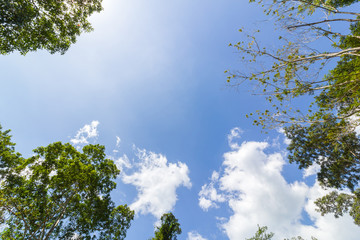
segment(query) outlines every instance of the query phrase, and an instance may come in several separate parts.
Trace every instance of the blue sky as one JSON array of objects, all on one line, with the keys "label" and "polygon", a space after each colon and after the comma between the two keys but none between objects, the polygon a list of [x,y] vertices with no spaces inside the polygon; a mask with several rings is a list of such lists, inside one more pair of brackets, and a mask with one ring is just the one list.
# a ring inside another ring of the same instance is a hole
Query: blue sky
[{"label": "blue sky", "polygon": [[280,238],[301,235],[308,238],[312,235],[322,239],[357,239],[360,229],[353,224],[349,215],[339,219],[328,216],[322,217],[314,211],[313,200],[325,193],[315,181],[313,174],[316,170],[301,171],[286,162],[286,140],[281,132],[275,131],[265,134],[244,117],[247,113],[264,108],[264,98],[251,95],[251,86],[245,84],[239,88],[227,88],[224,70],[244,68],[237,53],[227,44],[237,42],[244,36],[237,31],[243,26],[250,31],[260,26],[264,28],[262,41],[273,45],[274,27],[271,22],[264,22],[262,11],[256,4],[250,4],[246,1],[164,0],[104,0],[105,10],[91,18],[95,31],[82,35],[65,55],[52,55],[44,51],[29,53],[25,57],[15,53],[0,57],[2,80],[0,84],[0,122],[4,129],[11,129],[18,151],[30,157],[32,149],[56,141],[71,142],[80,147],[86,143],[99,143],[106,146],[108,156],[114,159],[122,169],[113,198],[117,204],[128,204],[138,213],[128,232],[128,240],[147,239],[153,236],[154,226],[163,212],[172,211],[179,220],[183,231],[179,239],[199,240],[204,239],[243,239],[251,236],[257,230],[257,224],[266,225]]}]

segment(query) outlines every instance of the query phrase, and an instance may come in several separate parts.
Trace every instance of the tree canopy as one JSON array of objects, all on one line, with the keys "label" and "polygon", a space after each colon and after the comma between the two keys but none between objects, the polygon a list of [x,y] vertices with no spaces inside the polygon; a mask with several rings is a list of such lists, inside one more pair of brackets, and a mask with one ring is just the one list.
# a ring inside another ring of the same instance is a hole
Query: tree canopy
[{"label": "tree canopy", "polygon": [[[261,4],[264,9],[265,14],[270,15],[278,24],[278,42],[282,44],[277,48],[264,47],[262,43],[258,40],[257,33],[247,35],[249,41],[242,41],[232,45],[238,50],[245,62],[254,64],[251,71],[241,70],[234,72],[229,71],[228,84],[235,87],[245,81],[250,81],[257,86],[258,94],[264,95],[269,104],[267,109],[246,115],[254,120],[254,124],[267,128],[282,128],[291,142],[289,146],[289,161],[299,164],[299,168],[307,168],[315,164],[320,166],[318,177],[319,182],[326,188],[349,189],[348,193],[334,192],[317,201],[321,213],[334,213],[337,217],[348,211],[353,216],[356,224],[360,225],[359,191],[360,169],[360,139],[356,129],[360,124],[360,12],[352,11],[358,6],[358,0],[249,0]],[[303,107],[307,100],[311,102],[308,106]]]},{"label": "tree canopy", "polygon": [[155,237],[150,240],[175,240],[177,239],[177,235],[181,234],[182,230],[181,231],[180,225],[174,215],[170,212],[171,213],[166,213],[162,215],[161,220],[161,224],[157,229],[155,232]]},{"label": "tree canopy", "polygon": [[72,43],[76,43],[76,38],[83,32],[88,32],[92,30],[91,25],[88,20],[88,17],[95,12],[100,12],[102,9],[102,0],[7,0],[0,0],[0,54],[7,54],[17,50],[23,55],[30,51],[35,51],[41,49],[47,50],[51,53],[59,52],[62,54],[66,52]]},{"label": "tree canopy", "polygon": [[84,146],[81,153],[68,143],[64,144],[60,142],[52,143],[45,147],[36,148],[32,157],[26,159],[16,152],[8,130],[4,131],[0,128],[0,179],[1,183],[0,194],[0,220],[1,226],[0,239],[7,239],[124,239],[135,213],[125,205],[115,206],[109,194],[117,185],[113,180],[118,175],[119,171],[113,161],[105,158],[105,146],[97,145],[90,145]]}]

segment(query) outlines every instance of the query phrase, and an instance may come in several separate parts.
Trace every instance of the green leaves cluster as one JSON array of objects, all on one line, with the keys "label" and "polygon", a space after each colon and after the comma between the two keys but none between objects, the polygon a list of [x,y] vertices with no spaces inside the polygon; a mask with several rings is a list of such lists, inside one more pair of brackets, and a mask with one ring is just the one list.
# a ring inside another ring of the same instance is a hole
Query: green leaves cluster
[{"label": "green leaves cluster", "polygon": [[[263,6],[265,14],[269,15],[279,24],[281,31],[278,40],[281,44],[279,48],[274,49],[263,47],[257,37],[258,31],[254,34],[247,34],[248,41],[241,41],[233,45],[240,53],[244,62],[248,64],[253,63],[252,71],[239,71],[235,73],[230,73],[227,80],[230,86],[240,85],[244,81],[249,81],[257,85],[258,94],[264,95],[269,104],[269,108],[264,111],[257,111],[246,116],[253,118],[254,124],[267,128],[283,128],[291,143],[288,147],[289,151],[289,160],[298,164],[300,168],[307,168],[316,163],[321,166],[317,177],[319,181],[325,188],[348,189],[348,193],[332,193],[318,201],[319,211],[323,213],[333,213],[337,216],[341,216],[344,212],[349,212],[353,217],[356,224],[360,225],[359,219],[360,213],[359,203],[360,179],[360,140],[355,130],[360,124],[360,13],[356,11],[351,11],[351,5],[357,3],[358,0],[250,0]],[[319,39],[323,39],[322,46],[328,41],[328,52],[315,49],[313,44]],[[336,61],[330,71],[328,65],[332,61]],[[300,101],[308,101],[312,101],[307,107]],[[329,71],[325,75],[323,69]],[[295,103],[300,103],[298,107]]]},{"label": "green leaves cluster", "polygon": [[40,147],[34,150],[34,156],[24,159],[20,154],[15,152],[14,145],[11,141],[9,131],[2,131],[0,126],[0,179],[1,183],[0,194],[0,218],[3,230],[0,234],[0,239],[124,239],[134,214],[126,205],[116,207],[109,194],[116,186],[114,180],[119,173],[119,171],[113,161],[105,157],[105,147],[98,145],[86,145],[80,152],[71,145],[59,142],[51,144],[45,147]]},{"label": "green leaves cluster", "polygon": [[344,132],[343,130],[349,123],[345,121],[338,122],[333,115],[325,122],[320,122],[314,123],[307,127],[296,124],[291,125],[285,128],[285,133],[288,138],[292,140],[288,147],[289,151],[289,161],[298,163],[300,168],[307,168],[316,163],[321,167],[318,176],[318,180],[326,187],[331,187],[339,189],[347,188],[353,191],[357,188],[360,178],[360,167],[359,163],[360,143],[358,136],[353,132]]},{"label": "green leaves cluster", "polygon": [[158,226],[155,232],[155,237],[150,239],[153,240],[175,240],[177,239],[177,235],[181,234],[182,230],[181,231],[180,225],[174,215],[170,212],[171,213],[166,213],[162,215],[161,220],[161,224],[159,228]]},{"label": "green leaves cluster", "polygon": [[319,199],[315,202],[318,207],[318,211],[323,215],[329,213],[329,212],[334,213],[334,216],[337,217],[343,216],[343,214],[348,212],[350,216],[352,216],[354,220],[355,224],[360,225],[360,193],[358,189],[354,194],[340,193],[336,191],[333,191],[329,194]]},{"label": "green leaves cluster", "polygon": [[30,51],[35,51],[41,49],[45,49],[52,53],[60,52],[62,54],[66,52],[72,43],[75,43],[77,37],[82,32],[88,32],[92,30],[91,24],[86,19],[95,12],[100,12],[102,8],[101,4],[102,0],[7,0],[0,0],[0,54],[7,54],[17,50],[24,55]]}]

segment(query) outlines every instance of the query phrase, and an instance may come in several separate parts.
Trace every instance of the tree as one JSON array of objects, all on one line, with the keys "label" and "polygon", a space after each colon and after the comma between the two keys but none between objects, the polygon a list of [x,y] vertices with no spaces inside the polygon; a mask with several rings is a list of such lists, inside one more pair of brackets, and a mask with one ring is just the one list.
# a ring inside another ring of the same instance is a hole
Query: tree
[{"label": "tree", "polygon": [[270,232],[271,233],[266,233],[266,232],[268,228],[266,226],[262,227],[258,226],[258,230],[255,234],[254,237],[249,238],[251,239],[245,239],[248,240],[271,240],[274,235],[274,233]]},{"label": "tree", "polygon": [[[278,40],[283,44],[274,50],[262,46],[256,35],[248,34],[249,42],[243,41],[233,45],[242,55],[245,62],[256,64],[251,72],[241,71],[229,74],[228,81],[231,86],[236,86],[247,80],[256,84],[260,94],[264,95],[269,104],[269,109],[246,115],[254,119],[254,125],[259,125],[265,128],[283,128],[287,137],[291,140],[289,147],[289,161],[299,164],[299,168],[307,168],[314,164],[320,165],[318,179],[324,188],[348,189],[351,193],[332,193],[317,201],[321,214],[332,213],[337,217],[348,211],[354,218],[355,223],[360,225],[359,191],[360,167],[360,140],[356,130],[360,123],[360,13],[352,11],[351,5],[358,3],[358,0],[249,0],[263,5],[266,15],[271,15],[280,26]],[[308,101],[312,102],[307,106],[303,105]],[[327,43],[327,50],[323,50]]]},{"label": "tree", "polygon": [[46,49],[52,54],[58,52],[63,54],[67,51],[71,44],[76,42],[76,38],[82,32],[88,32],[93,29],[87,19],[91,14],[102,10],[101,0],[6,0],[0,0],[0,54],[7,54],[17,50],[24,55],[30,51],[35,51],[39,49]]},{"label": "tree", "polygon": [[[254,236],[249,239],[245,239],[248,240],[271,240],[274,236],[275,234],[271,232],[269,233],[267,233],[267,229],[269,229],[265,226],[262,227],[258,226],[258,229]],[[283,239],[286,240],[305,240],[301,237],[299,236],[297,237],[293,237],[290,239]],[[311,240],[317,240],[316,238],[312,237],[311,236]]]},{"label": "tree", "polygon": [[150,240],[175,240],[177,239],[177,235],[181,234],[181,230],[180,225],[174,215],[170,212],[170,213],[163,214],[161,218],[161,224],[159,228],[158,226],[155,232],[155,237]]},{"label": "tree", "polygon": [[3,132],[0,126],[0,179],[1,183],[0,194],[0,207],[1,239],[36,239],[40,240],[51,239],[124,239],[134,214],[125,204],[116,207],[109,194],[117,185],[113,180],[118,175],[119,171],[113,161],[105,158],[105,147],[98,145],[90,145],[84,146],[81,153],[68,143],[64,144],[60,142],[52,143],[45,147],[40,147],[34,150],[34,156],[24,159],[20,154],[16,153],[8,130]]}]

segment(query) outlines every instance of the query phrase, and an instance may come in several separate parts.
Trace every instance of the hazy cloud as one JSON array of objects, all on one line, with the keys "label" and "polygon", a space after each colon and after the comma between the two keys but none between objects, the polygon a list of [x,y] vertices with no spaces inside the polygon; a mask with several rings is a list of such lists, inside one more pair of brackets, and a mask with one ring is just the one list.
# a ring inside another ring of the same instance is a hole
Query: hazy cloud
[{"label": "hazy cloud", "polygon": [[120,147],[121,140],[120,137],[116,136],[116,147]]}]

